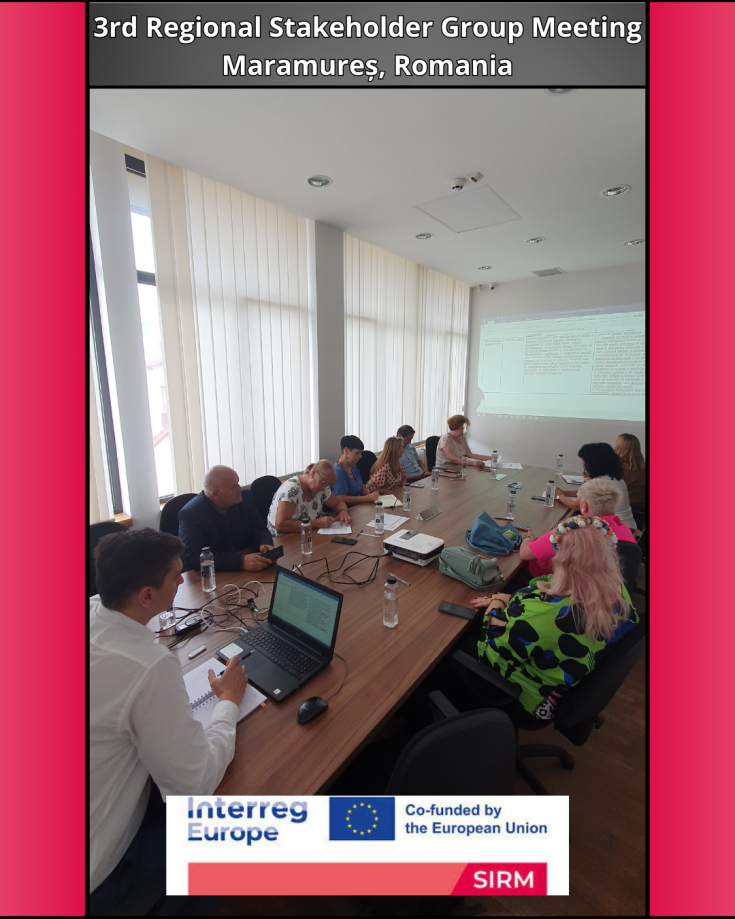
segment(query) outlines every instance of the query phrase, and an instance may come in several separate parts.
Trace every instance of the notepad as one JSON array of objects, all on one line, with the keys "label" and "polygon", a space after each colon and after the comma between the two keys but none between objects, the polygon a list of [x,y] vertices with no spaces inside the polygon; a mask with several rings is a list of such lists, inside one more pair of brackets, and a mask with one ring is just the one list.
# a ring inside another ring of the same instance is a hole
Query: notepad
[{"label": "notepad", "polygon": [[[225,669],[225,665],[216,659],[212,658],[183,676],[192,711],[192,716],[204,726],[208,724],[218,700],[209,683],[208,672],[211,668],[218,678]],[[266,700],[265,696],[249,683],[239,705],[238,722],[247,716]]]},{"label": "notepad", "polygon": [[511,469],[522,470],[523,468],[520,463],[509,463],[503,462],[505,463],[498,463],[498,468]]},{"label": "notepad", "polygon": [[395,507],[403,507],[402,501],[397,498],[393,495],[386,495],[379,498],[384,508]]},{"label": "notepad", "polygon": [[571,475],[563,474],[562,477],[564,481],[568,484],[583,484],[584,480],[582,476]]},{"label": "notepad", "polygon": [[346,526],[339,524],[334,524],[324,528],[319,528],[317,532],[322,535],[329,535],[333,536],[338,535],[349,535],[352,531],[351,526]]}]

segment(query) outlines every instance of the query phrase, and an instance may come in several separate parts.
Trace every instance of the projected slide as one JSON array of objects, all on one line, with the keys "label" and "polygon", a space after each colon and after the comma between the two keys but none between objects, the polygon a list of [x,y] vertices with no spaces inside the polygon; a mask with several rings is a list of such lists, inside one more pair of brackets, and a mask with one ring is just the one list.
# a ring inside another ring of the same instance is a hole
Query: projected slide
[{"label": "projected slide", "polygon": [[643,421],[645,417],[645,315],[643,303],[622,306],[510,316],[485,320],[481,326],[478,371],[478,384],[484,395],[477,414],[493,414],[631,421]]}]

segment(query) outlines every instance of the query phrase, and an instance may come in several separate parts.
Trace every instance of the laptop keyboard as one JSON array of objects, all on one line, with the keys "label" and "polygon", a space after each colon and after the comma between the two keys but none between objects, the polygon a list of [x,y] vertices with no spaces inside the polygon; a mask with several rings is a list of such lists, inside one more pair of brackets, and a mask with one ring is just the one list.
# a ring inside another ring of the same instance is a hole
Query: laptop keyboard
[{"label": "laptop keyboard", "polygon": [[301,679],[318,664],[318,660],[303,652],[269,629],[257,628],[247,634],[246,642],[256,648],[297,679]]}]

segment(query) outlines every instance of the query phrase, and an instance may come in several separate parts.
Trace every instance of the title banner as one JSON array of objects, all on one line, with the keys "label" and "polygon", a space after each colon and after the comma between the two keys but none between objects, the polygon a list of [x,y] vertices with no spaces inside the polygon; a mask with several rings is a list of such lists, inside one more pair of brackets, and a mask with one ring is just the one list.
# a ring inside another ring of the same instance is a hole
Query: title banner
[{"label": "title banner", "polygon": [[299,86],[645,86],[646,73],[646,3],[316,3],[151,3],[90,3],[89,8],[89,62],[91,86]]},{"label": "title banner", "polygon": [[568,798],[560,796],[303,797],[167,797],[167,894],[172,895],[553,895],[568,895]]}]

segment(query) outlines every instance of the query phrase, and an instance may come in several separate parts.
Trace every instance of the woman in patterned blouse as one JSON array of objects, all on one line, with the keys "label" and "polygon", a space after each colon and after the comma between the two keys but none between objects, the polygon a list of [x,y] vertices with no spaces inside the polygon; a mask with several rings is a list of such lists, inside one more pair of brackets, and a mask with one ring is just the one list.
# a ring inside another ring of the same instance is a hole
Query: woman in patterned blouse
[{"label": "woman in patterned blouse", "polygon": [[403,443],[401,438],[391,436],[385,442],[383,450],[372,467],[370,477],[367,484],[368,491],[377,491],[382,495],[390,494],[403,486],[406,480],[406,472],[400,461],[403,451]]}]

